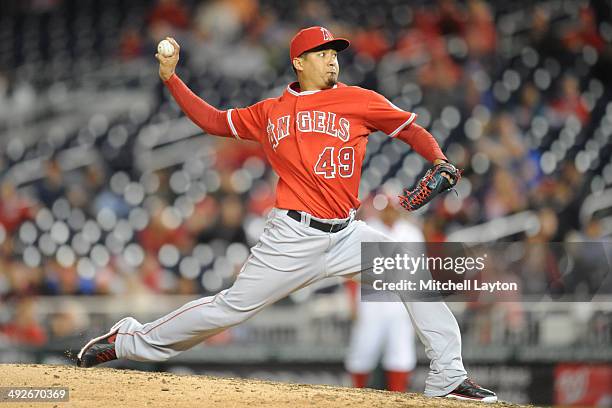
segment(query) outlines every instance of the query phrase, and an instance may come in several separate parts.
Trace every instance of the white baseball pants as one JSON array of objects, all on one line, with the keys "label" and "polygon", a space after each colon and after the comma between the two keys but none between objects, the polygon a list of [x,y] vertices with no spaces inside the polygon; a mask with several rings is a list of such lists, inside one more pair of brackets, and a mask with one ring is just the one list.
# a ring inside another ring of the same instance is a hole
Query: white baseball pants
[{"label": "white baseball pants", "polygon": [[359,302],[358,308],[357,319],[353,325],[351,339],[345,362],[346,369],[352,373],[369,373],[375,369],[382,354],[382,368],[389,371],[413,371],[416,365],[416,360],[414,340],[414,328],[401,302]]},{"label": "white baseball pants", "polygon": [[[120,358],[138,361],[164,361],[198,344],[207,338],[247,320],[268,305],[307,285],[331,276],[350,276],[361,271],[361,242],[378,242],[391,241],[387,236],[371,228],[362,221],[352,221],[348,227],[337,233],[326,233],[307,226],[309,215],[304,216],[302,223],[287,216],[287,210],[273,209],[268,217],[265,229],[258,243],[251,249],[251,253],[233,285],[214,296],[205,297],[191,302],[155,321],[143,324],[130,317],[123,319],[113,327],[118,330],[116,340],[116,355]],[[425,395],[440,396],[449,393],[467,377],[462,363],[460,331],[455,318],[444,303],[426,302],[405,303],[419,337],[425,346],[427,355],[430,359],[430,371],[426,381]]]}]

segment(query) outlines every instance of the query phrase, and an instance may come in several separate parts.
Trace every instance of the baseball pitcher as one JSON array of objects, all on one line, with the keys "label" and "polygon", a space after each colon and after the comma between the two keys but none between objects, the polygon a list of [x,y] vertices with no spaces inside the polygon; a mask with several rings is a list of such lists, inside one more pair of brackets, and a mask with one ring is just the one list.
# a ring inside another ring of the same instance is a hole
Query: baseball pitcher
[{"label": "baseball pitcher", "polygon": [[[411,146],[415,151],[434,165],[413,191],[406,191],[400,198],[401,205],[408,210],[419,208],[441,192],[453,188],[461,174],[449,163],[432,135],[414,122],[417,115],[398,108],[376,92],[338,82],[340,69],[336,54],[349,46],[349,40],[334,37],[325,27],[311,27],[299,31],[290,43],[290,59],[298,80],[290,84],[281,96],[264,100],[248,107],[221,111],[211,106],[188,89],[175,72],[180,52],[179,43],[168,37],[175,51],[169,56],[158,54],[160,76],[183,111],[193,122],[209,134],[260,143],[271,166],[278,175],[275,207],[268,216],[264,231],[241,270],[233,286],[213,296],[195,300],[155,321],[142,324],[130,316],[120,320],[106,333],[89,341],[78,354],[78,366],[89,367],[119,358],[140,361],[164,361],[200,343],[207,338],[248,319],[266,307],[294,291],[327,277],[335,276],[350,277],[361,271],[360,256],[361,242],[383,242],[392,240],[353,217],[359,205],[358,190],[368,135],[378,130]],[[444,303],[415,303],[405,303],[431,363],[425,389],[426,396],[445,397],[492,402],[497,400],[496,395],[468,378],[462,362],[460,332],[455,318]]]}]

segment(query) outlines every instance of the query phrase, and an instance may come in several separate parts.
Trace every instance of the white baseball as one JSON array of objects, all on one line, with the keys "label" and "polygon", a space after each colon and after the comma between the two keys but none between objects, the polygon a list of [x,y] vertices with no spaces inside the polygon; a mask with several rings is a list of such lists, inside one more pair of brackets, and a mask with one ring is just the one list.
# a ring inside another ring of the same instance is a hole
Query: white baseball
[{"label": "white baseball", "polygon": [[159,54],[165,57],[169,57],[173,55],[174,53],[174,47],[170,41],[166,40],[163,40],[159,42],[157,49]]}]

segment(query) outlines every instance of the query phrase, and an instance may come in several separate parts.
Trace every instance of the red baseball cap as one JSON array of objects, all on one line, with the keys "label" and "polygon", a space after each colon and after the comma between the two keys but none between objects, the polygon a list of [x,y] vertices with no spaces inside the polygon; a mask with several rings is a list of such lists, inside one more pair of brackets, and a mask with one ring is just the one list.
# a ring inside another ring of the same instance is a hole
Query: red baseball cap
[{"label": "red baseball cap", "polygon": [[291,41],[290,46],[290,56],[291,60],[299,56],[303,53],[310,50],[327,44],[331,50],[341,51],[347,48],[350,44],[349,40],[342,38],[335,38],[330,31],[323,27],[317,26],[307,28],[303,29],[296,34]]}]

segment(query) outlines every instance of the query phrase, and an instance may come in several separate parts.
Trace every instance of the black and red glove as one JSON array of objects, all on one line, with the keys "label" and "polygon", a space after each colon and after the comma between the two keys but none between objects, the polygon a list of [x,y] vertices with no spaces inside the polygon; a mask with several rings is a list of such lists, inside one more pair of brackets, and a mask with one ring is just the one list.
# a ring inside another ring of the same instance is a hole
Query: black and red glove
[{"label": "black and red glove", "polygon": [[411,190],[406,189],[403,194],[399,197],[400,205],[408,211],[415,211],[431,201],[435,197],[440,194],[453,188],[461,178],[461,171],[449,162],[444,162],[436,165],[427,171],[427,173],[420,179],[415,187]]}]

